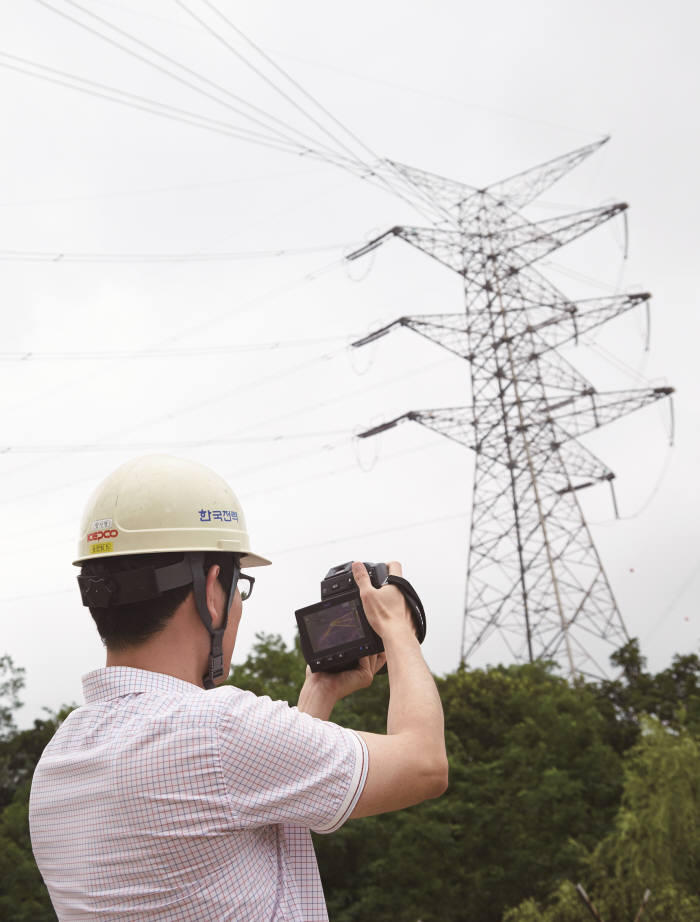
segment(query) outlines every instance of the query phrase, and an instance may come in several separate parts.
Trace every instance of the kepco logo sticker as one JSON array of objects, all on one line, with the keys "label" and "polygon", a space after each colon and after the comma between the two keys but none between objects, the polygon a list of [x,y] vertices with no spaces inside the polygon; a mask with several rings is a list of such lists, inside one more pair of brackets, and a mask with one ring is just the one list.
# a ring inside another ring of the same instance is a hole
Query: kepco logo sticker
[{"label": "kepco logo sticker", "polygon": [[111,538],[116,538],[119,533],[117,529],[106,529],[108,530],[93,531],[87,535],[87,542],[100,541]]}]

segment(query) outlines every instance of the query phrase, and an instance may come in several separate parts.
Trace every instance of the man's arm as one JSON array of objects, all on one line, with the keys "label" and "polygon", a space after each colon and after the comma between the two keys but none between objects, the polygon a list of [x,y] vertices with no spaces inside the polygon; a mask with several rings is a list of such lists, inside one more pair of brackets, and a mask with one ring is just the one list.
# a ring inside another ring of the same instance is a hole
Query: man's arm
[{"label": "man's arm", "polygon": [[[403,808],[440,795],[446,789],[448,770],[444,739],[444,721],[441,702],[431,674],[424,660],[414,632],[412,620],[403,596],[394,585],[374,589],[363,564],[356,562],[352,566],[367,618],[383,640],[386,655],[364,659],[357,670],[332,675],[307,671],[307,678],[299,698],[298,709],[327,720],[336,701],[358,688],[370,685],[374,674],[386,659],[389,674],[390,696],[386,735],[360,732],[369,752],[369,770],[363,791],[351,815],[355,818]],[[389,563],[389,573],[402,575],[399,563]]]}]

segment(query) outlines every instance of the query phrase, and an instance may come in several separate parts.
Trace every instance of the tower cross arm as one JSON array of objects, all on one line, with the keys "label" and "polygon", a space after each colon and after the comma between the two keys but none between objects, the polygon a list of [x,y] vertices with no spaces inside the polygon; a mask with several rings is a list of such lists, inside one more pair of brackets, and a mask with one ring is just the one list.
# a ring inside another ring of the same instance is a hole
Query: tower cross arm
[{"label": "tower cross arm", "polygon": [[535,199],[544,191],[593,153],[610,139],[606,136],[600,140],[584,146],[488,186],[482,191],[497,201],[505,201],[513,210],[518,210]]},{"label": "tower cross arm", "polygon": [[373,436],[392,428],[405,421],[414,421],[472,449],[477,450],[473,433],[474,421],[473,409],[469,407],[456,407],[450,408],[427,410],[413,410],[358,434],[357,438],[365,438]]},{"label": "tower cross arm", "polygon": [[534,334],[545,343],[548,348],[556,348],[570,341],[577,341],[580,336],[625,313],[643,303],[648,303],[651,294],[646,292],[575,301],[565,300],[544,305],[538,303],[534,305],[540,312],[544,306],[549,310],[549,316],[534,322],[528,322],[527,311],[522,311],[522,304],[512,311],[512,320],[510,326],[511,336]]},{"label": "tower cross arm", "polygon": [[617,203],[612,205],[578,212],[536,222],[531,222],[516,214],[502,226],[483,228],[477,232],[467,232],[457,227],[425,227],[405,225],[395,226],[350,255],[347,259],[356,259],[375,248],[390,236],[397,236],[454,271],[479,283],[486,264],[491,263],[496,276],[507,277],[514,274],[625,211],[628,207],[626,203]]},{"label": "tower cross arm", "polygon": [[599,427],[666,397],[670,397],[675,392],[672,387],[663,386],[625,391],[598,392],[593,388],[588,388],[584,392],[559,398],[553,401],[541,398],[524,402],[523,408],[526,421],[521,428],[525,430],[531,428],[535,429],[554,423],[570,438],[576,438]]},{"label": "tower cross arm", "polygon": [[[498,467],[510,466],[518,477],[523,475],[528,466],[521,441],[510,455],[504,454],[502,439],[499,435],[497,426],[489,425],[487,420],[478,418],[480,407],[465,406],[410,411],[358,434],[357,438],[368,438],[379,434],[407,421],[413,421],[476,452],[483,460]],[[606,465],[584,446],[577,442],[555,422],[550,422],[545,430],[541,428],[532,434],[529,444],[531,456],[539,477],[558,493],[581,489],[597,482],[613,480],[614,475]]]},{"label": "tower cross arm", "polygon": [[617,203],[612,205],[591,209],[534,222],[524,221],[518,225],[508,227],[494,235],[496,239],[498,251],[504,255],[509,254],[519,262],[518,269],[525,265],[529,265],[578,238],[627,210],[627,203]]},{"label": "tower cross arm", "polygon": [[344,256],[347,261],[354,261],[366,255],[384,243],[388,239],[398,234],[401,228],[395,226],[386,231],[382,234],[370,240],[361,247]]},{"label": "tower cross arm", "polygon": [[351,343],[351,347],[360,347],[368,344],[386,335],[393,330],[402,327],[407,327],[427,339],[463,358],[473,359],[469,349],[468,337],[470,332],[466,315],[462,313],[450,313],[402,316],[388,324],[373,331],[361,338]]}]

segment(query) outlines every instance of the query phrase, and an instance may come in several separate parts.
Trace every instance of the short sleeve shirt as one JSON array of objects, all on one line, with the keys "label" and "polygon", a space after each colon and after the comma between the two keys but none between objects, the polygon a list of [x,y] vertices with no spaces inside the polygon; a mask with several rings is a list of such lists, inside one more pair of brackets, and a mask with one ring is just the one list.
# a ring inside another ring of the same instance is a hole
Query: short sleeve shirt
[{"label": "short sleeve shirt", "polygon": [[258,922],[316,922],[328,917],[309,830],[328,834],[348,819],[364,787],[368,762],[365,742],[352,731],[312,717],[286,705],[227,685],[208,691],[171,676],[125,667],[106,667],[83,677],[86,704],[69,715],[45,750],[35,770],[30,800],[30,827],[33,850],[59,920],[100,920]]}]

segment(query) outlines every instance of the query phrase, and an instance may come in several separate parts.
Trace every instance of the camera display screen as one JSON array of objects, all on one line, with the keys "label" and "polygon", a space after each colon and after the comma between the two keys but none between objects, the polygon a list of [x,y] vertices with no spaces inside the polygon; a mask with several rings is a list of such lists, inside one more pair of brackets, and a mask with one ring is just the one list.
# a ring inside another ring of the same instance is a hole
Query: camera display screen
[{"label": "camera display screen", "polygon": [[354,598],[342,601],[330,607],[304,614],[304,622],[313,650],[317,652],[350,643],[357,640],[365,639],[365,634],[358,611],[359,600]]}]

